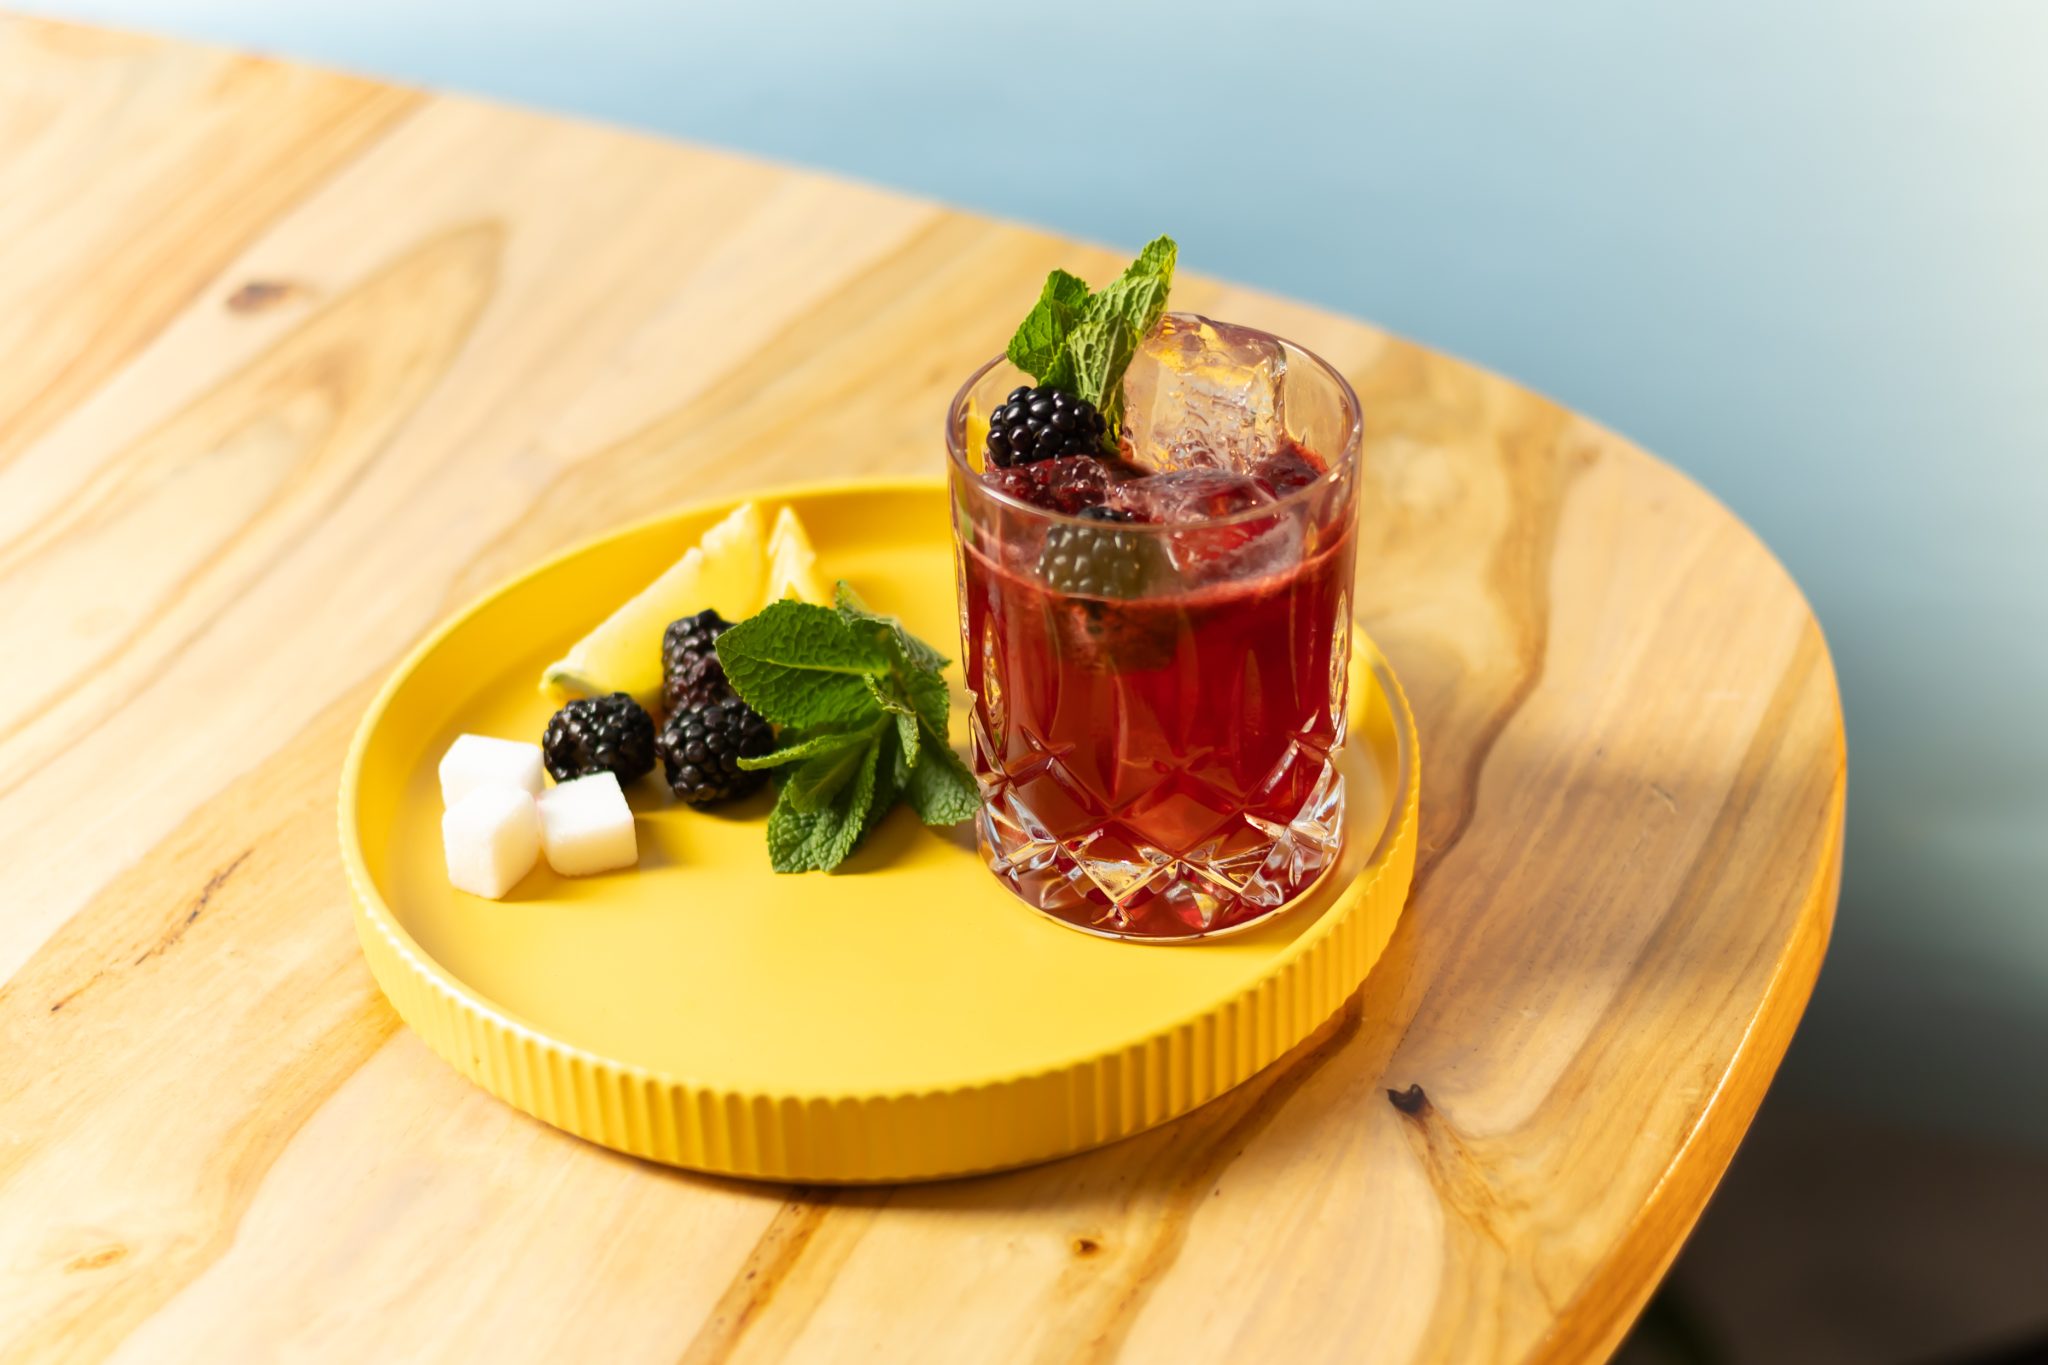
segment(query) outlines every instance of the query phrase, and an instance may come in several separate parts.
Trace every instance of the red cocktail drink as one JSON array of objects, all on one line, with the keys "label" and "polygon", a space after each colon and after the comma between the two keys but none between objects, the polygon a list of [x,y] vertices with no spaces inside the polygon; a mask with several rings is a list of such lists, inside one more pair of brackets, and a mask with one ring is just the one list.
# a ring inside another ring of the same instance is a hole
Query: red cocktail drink
[{"label": "red cocktail drink", "polygon": [[[973,696],[973,760],[986,797],[978,832],[992,871],[1028,903],[1074,926],[1125,937],[1181,940],[1245,926],[1296,899],[1337,858],[1343,831],[1343,778],[1335,760],[1344,738],[1355,529],[1357,405],[1345,382],[1318,359],[1270,337],[1170,314],[1167,329],[1206,371],[1175,367],[1171,347],[1135,376],[1125,460],[1052,461],[1020,471],[976,468],[975,414],[995,410],[1016,377],[999,362],[983,369],[956,399],[951,430],[965,676]],[[1276,371],[1258,390],[1270,403],[1240,425],[1232,403],[1202,405],[1246,346]],[[1229,418],[1227,429],[1176,420],[1177,403]]]}]

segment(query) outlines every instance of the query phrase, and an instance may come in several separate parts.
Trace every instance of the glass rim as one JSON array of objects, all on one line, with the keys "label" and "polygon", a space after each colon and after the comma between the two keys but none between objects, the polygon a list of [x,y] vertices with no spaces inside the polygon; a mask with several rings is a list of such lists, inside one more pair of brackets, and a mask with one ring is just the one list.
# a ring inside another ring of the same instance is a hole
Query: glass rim
[{"label": "glass rim", "polygon": [[[1266,517],[1301,500],[1326,491],[1355,473],[1362,444],[1362,408],[1354,387],[1344,375],[1320,355],[1301,344],[1262,329],[1231,323],[1233,329],[1272,341],[1312,363],[1336,388],[1349,420],[1341,451],[1330,459],[1330,467],[1314,481],[1287,491],[1270,502],[1225,515],[1158,523],[1118,523],[1120,531],[1169,534],[1193,528],[1225,527]],[[1010,359],[1003,351],[976,367],[956,391],[946,410],[946,441],[953,470],[971,481],[983,496],[1000,506],[1056,524],[1100,525],[1090,518],[1037,506],[1007,494],[987,483],[969,461],[969,452],[964,449],[964,408],[975,387],[996,368]],[[1171,310],[1165,316],[1216,321],[1200,314]]]}]

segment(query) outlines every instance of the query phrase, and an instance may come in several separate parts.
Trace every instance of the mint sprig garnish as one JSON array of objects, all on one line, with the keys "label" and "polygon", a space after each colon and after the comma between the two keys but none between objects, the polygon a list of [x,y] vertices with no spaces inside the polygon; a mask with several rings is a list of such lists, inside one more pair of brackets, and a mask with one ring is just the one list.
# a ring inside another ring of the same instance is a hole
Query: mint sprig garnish
[{"label": "mint sprig garnish", "polygon": [[1121,276],[1098,292],[1090,293],[1086,283],[1063,269],[1049,273],[1039,299],[1011,339],[1006,352],[1011,362],[1042,385],[1058,388],[1094,405],[1106,420],[1106,446],[1113,451],[1120,431],[1123,406],[1122,379],[1142,339],[1158,322],[1165,309],[1177,256],[1177,245],[1163,235],[1147,245]]},{"label": "mint sprig garnish", "polygon": [[715,647],[729,681],[743,701],[782,730],[780,747],[766,756],[739,760],[743,769],[781,769],[781,786],[766,829],[771,864],[777,872],[831,870],[844,860],[898,801],[907,799],[927,825],[949,825],[973,815],[981,803],[977,783],[949,745],[946,659],[891,618],[873,613],[842,581],[833,609],[786,599],[720,634]]},{"label": "mint sprig garnish", "polygon": [[734,689],[760,716],[779,726],[809,727],[853,725],[868,719],[873,706],[867,679],[889,671],[889,660],[867,635],[857,633],[832,610],[788,599],[771,605],[726,633],[745,631],[728,651],[722,633],[717,654]]}]

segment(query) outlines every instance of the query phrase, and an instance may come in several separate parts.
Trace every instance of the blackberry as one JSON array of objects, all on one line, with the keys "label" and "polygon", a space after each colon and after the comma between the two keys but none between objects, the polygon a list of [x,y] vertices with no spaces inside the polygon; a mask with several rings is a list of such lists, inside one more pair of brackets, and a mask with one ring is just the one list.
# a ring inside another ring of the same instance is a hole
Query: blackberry
[{"label": "blackberry", "polygon": [[732,626],[714,610],[708,609],[670,623],[664,634],[662,649],[664,676],[664,701],[670,715],[732,695],[724,670],[715,653],[715,639]]},{"label": "blackberry", "polygon": [[651,716],[626,693],[614,693],[604,697],[573,700],[561,708],[548,722],[541,741],[546,769],[560,783],[603,771],[613,772],[624,785],[650,773],[655,761],[655,732]]},{"label": "blackberry", "polygon": [[764,756],[773,748],[773,735],[767,723],[735,696],[680,710],[669,719],[656,743],[670,788],[678,798],[691,805],[710,805],[752,793],[766,781],[767,772],[740,770],[738,758]]},{"label": "blackberry", "polygon": [[1019,386],[991,415],[985,450],[986,464],[996,468],[1008,468],[1067,456],[1101,452],[1106,432],[1106,421],[1094,405],[1055,388]]},{"label": "blackberry", "polygon": [[1101,526],[1056,525],[1047,531],[1036,569],[1047,584],[1058,591],[1079,596],[1106,598],[1132,598],[1160,579],[1169,566],[1158,537],[1143,531],[1112,529],[1136,520],[1132,514],[1108,507],[1085,509],[1078,515]]}]

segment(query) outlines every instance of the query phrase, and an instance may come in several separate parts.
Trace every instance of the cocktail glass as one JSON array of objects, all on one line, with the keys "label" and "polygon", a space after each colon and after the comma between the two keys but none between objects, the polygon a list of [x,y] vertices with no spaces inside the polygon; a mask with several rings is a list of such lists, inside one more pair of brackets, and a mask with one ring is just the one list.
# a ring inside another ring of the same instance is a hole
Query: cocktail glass
[{"label": "cocktail glass", "polygon": [[[1133,426],[1148,426],[1146,458],[1170,462],[1170,475],[1120,484],[1111,505],[1162,520],[1127,522],[1044,509],[995,489],[981,476],[986,416],[1029,379],[1000,356],[975,371],[952,402],[947,422],[964,672],[971,695],[973,763],[985,797],[976,832],[990,870],[1025,903],[1079,930],[1155,942],[1190,941],[1248,927],[1294,903],[1337,859],[1344,831],[1344,778],[1337,761],[1345,736],[1361,423],[1356,395],[1340,374],[1311,352],[1268,334],[1228,327],[1233,342],[1265,349],[1271,373],[1245,389],[1252,407],[1241,424],[1222,409],[1228,440],[1212,440],[1215,392],[1230,393],[1234,374],[1133,370]],[[1177,379],[1195,380],[1212,405],[1185,440],[1173,436]],[[1247,460],[1277,457],[1296,473],[1246,506]],[[1092,552],[1141,570],[1075,575],[1072,565]],[[1165,326],[1188,335],[1222,325],[1170,313]]]}]

